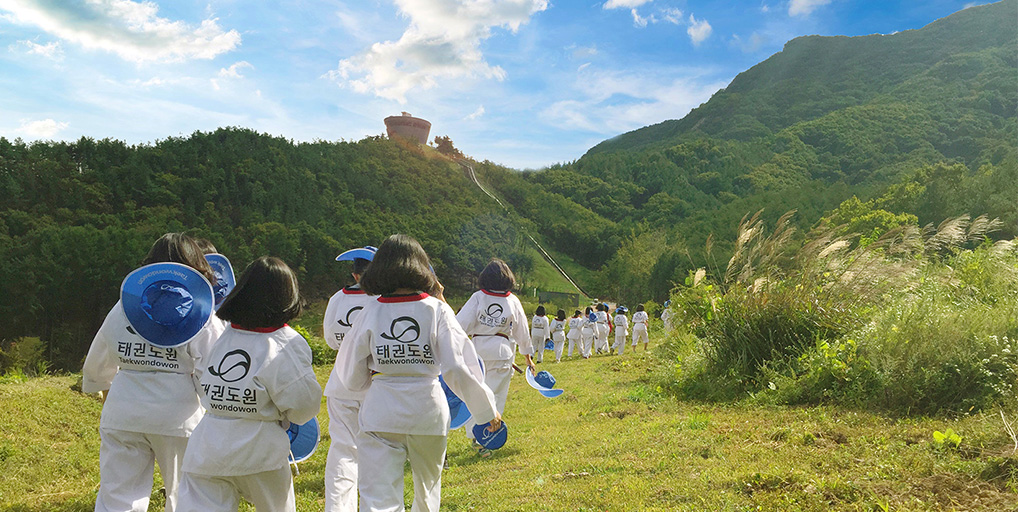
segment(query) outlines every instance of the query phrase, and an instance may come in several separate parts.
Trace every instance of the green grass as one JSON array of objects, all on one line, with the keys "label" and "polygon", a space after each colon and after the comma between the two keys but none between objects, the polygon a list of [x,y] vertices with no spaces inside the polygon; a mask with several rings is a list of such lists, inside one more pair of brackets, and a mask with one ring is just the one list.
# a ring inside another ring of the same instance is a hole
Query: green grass
[{"label": "green grass", "polygon": [[[449,468],[443,475],[443,511],[534,511],[811,510],[1007,510],[1018,509],[1018,460],[1010,453],[1012,445],[996,412],[950,419],[891,419],[870,413],[831,407],[791,407],[677,402],[658,393],[647,377],[661,361],[642,351],[621,356],[543,364],[567,392],[558,399],[544,399],[517,377],[513,382],[505,417],[510,429],[510,442],[484,461],[471,450],[461,430],[449,435]],[[5,413],[0,422],[0,511],[90,510],[98,484],[98,401],[70,389],[78,377],[63,376],[0,384],[0,395]],[[321,511],[327,435],[295,480],[299,511]],[[932,432],[951,428],[963,438],[958,448],[936,445]],[[327,433],[327,416],[324,407],[318,418]],[[317,371],[323,384],[330,368],[320,367]],[[161,500],[155,498],[149,510],[161,510]],[[407,472],[407,499],[412,490]]]}]

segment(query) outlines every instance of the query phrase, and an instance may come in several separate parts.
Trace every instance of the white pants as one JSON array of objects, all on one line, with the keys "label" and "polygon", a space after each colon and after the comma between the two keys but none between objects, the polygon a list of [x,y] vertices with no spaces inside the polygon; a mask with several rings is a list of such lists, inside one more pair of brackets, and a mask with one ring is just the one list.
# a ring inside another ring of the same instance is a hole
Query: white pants
[{"label": "white pants", "polygon": [[111,429],[100,428],[100,487],[96,496],[95,512],[146,512],[153,489],[154,466],[157,461],[163,478],[166,495],[165,512],[172,512],[176,510],[181,465],[188,441],[188,437],[150,434]]},{"label": "white pants", "polygon": [[411,512],[438,512],[441,500],[441,476],[446,450],[447,437],[443,435],[419,435],[376,432],[366,432],[359,439],[360,459],[371,462],[362,465],[358,482],[360,494],[360,512],[404,512],[404,464],[409,459],[414,485],[414,496]]},{"label": "white pants", "polygon": [[357,450],[357,438],[359,431],[358,417],[360,406],[360,401],[327,397],[327,408],[329,416],[329,434],[331,439],[324,472],[325,512],[357,512],[358,455]]},{"label": "white pants", "polygon": [[608,350],[608,345],[607,338],[609,333],[609,329],[606,325],[598,323],[596,327],[595,338],[595,350],[599,352]]},{"label": "white pants", "polygon": [[594,329],[584,329],[581,333],[582,338],[581,351],[583,357],[588,358],[591,354],[594,337]]},{"label": "white pants", "polygon": [[626,334],[624,331],[620,333],[621,332],[616,331],[615,341],[612,348],[616,350],[619,355],[622,355],[624,352],[626,338]]},{"label": "white pants", "polygon": [[[493,368],[494,365],[504,364],[504,361],[484,361],[485,369],[485,383],[493,392],[495,399],[497,411],[501,414],[504,412],[509,391],[509,387],[514,370],[510,367],[506,368]],[[467,439],[474,439],[473,428],[477,423],[472,416],[465,425]]]},{"label": "white pants", "polygon": [[568,336],[568,348],[567,355],[571,358],[573,354],[574,346],[577,350],[578,355],[582,352],[582,343],[578,335],[574,336]]},{"label": "white pants", "polygon": [[258,512],[296,512],[295,499],[290,469],[288,465],[275,470],[247,475],[233,476],[211,476],[185,472],[180,489],[180,505],[178,510],[182,512],[237,512],[241,496],[252,504]]},{"label": "white pants", "polygon": [[534,361],[538,363],[543,361],[543,353],[545,350],[545,340],[542,335],[533,336],[531,341],[533,349],[533,353]]},{"label": "white pants", "polygon": [[554,349],[555,357],[557,362],[561,360],[565,340],[565,336],[560,332],[558,332],[552,335],[552,339],[554,344]]},{"label": "white pants", "polygon": [[648,333],[646,328],[634,327],[633,335],[632,340],[632,344],[635,348],[640,340],[645,344],[649,342]]}]

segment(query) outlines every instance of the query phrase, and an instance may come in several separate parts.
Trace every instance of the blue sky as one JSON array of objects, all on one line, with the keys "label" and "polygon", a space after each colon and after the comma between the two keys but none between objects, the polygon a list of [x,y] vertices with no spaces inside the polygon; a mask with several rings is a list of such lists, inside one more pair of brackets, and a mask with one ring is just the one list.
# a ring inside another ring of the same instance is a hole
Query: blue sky
[{"label": "blue sky", "polygon": [[297,140],[355,140],[384,133],[383,117],[405,111],[433,122],[431,136],[447,135],[468,155],[522,169],[575,160],[599,141],[640,127],[684,116],[741,72],[782,49],[783,44],[796,36],[886,34],[917,28],[969,6],[988,2],[953,0],[757,0],[737,1],[645,0],[311,0],[278,2],[258,0],[0,0],[0,136],[26,140],[76,140],[81,136],[119,139],[135,145],[233,125]]}]

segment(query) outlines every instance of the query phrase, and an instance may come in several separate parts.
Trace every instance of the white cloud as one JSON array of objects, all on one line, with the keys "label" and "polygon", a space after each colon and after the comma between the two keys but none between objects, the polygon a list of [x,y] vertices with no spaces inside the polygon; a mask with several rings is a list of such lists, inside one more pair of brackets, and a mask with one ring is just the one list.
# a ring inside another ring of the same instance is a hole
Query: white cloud
[{"label": "white cloud", "polygon": [[63,50],[59,42],[52,42],[42,45],[29,40],[22,40],[10,45],[8,49],[13,52],[21,50],[30,55],[39,55],[57,61],[63,60],[64,55]]},{"label": "white cloud", "polygon": [[500,2],[461,0],[395,0],[401,14],[410,20],[409,26],[398,41],[377,42],[364,52],[341,61],[339,67],[326,75],[341,85],[351,87],[355,92],[368,93],[405,103],[407,93],[416,88],[428,89],[437,85],[439,80],[481,76],[490,79],[503,80],[507,74],[501,67],[488,65],[480,49],[480,43],[491,36],[492,27],[505,27],[514,33],[536,13],[547,9],[548,0],[505,0]]},{"label": "white cloud", "polygon": [[246,61],[240,61],[235,63],[228,68],[222,68],[219,72],[219,76],[225,78],[244,78],[240,71],[245,68],[254,69],[253,65]]},{"label": "white cloud", "polygon": [[32,25],[58,38],[80,45],[85,48],[112,52],[126,60],[137,62],[154,61],[175,61],[191,59],[209,59],[234,49],[240,44],[241,38],[237,31],[224,32],[215,18],[206,19],[197,27],[157,16],[158,6],[151,1],[137,2],[129,0],[87,0],[74,2],[46,0],[0,0],[0,10],[10,13],[9,19],[21,24]]},{"label": "white cloud", "polygon": [[483,105],[481,105],[472,113],[464,118],[467,120],[475,120],[481,117],[485,114],[485,110]]},{"label": "white cloud", "polygon": [[608,10],[608,9],[627,8],[635,8],[653,1],[654,0],[609,0],[603,5],[603,9]]},{"label": "white cloud", "polygon": [[788,12],[790,16],[809,16],[813,11],[822,6],[829,4],[833,0],[790,0]]},{"label": "white cloud", "polygon": [[[638,13],[637,9],[633,8],[631,11],[632,16],[634,20],[634,25],[640,28],[646,27],[648,24],[648,19],[641,17]],[[652,15],[650,20],[655,21],[653,17]]]},{"label": "white cloud", "polygon": [[762,5],[761,3],[760,11],[763,13],[767,13],[770,11],[770,7],[765,3],[763,3]]},{"label": "white cloud", "polygon": [[595,44],[588,47],[572,44],[565,49],[571,51],[571,55],[573,59],[584,59],[598,55],[598,50]]},{"label": "white cloud", "polygon": [[66,122],[58,122],[52,119],[48,119],[36,121],[31,121],[27,119],[22,119],[20,127],[14,131],[31,137],[40,138],[45,138],[52,137],[70,125]]},{"label": "white cloud", "polygon": [[683,23],[683,13],[681,10],[674,8],[665,8],[661,10],[662,21],[674,24],[679,25]]},{"label": "white cloud", "polygon": [[769,42],[768,38],[758,32],[753,32],[747,40],[743,40],[739,35],[732,35],[732,45],[738,48],[745,53],[753,53],[757,51],[762,47]]},{"label": "white cloud", "polygon": [[704,40],[712,34],[712,26],[705,20],[696,20],[691,13],[689,19],[689,25],[687,28],[687,33],[690,37],[694,45],[699,45]]}]

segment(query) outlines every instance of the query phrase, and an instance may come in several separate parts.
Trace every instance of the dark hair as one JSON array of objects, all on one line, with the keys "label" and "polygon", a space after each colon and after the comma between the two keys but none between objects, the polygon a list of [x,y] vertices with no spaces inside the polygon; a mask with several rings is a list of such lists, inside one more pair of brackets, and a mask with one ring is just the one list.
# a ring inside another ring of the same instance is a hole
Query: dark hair
[{"label": "dark hair", "polygon": [[557,320],[561,321],[565,319],[565,311],[561,309],[560,308],[557,312]]},{"label": "dark hair", "polygon": [[212,242],[205,238],[195,238],[195,241],[204,254],[213,254],[218,252],[216,248]]},{"label": "dark hair", "polygon": [[544,306],[543,305],[539,305],[536,309],[535,314],[537,316],[546,316],[546,310]]},{"label": "dark hair", "polygon": [[636,310],[637,312],[644,311],[644,305],[642,304],[638,304],[636,308]]},{"label": "dark hair", "polygon": [[295,274],[285,262],[275,257],[264,256],[255,260],[245,269],[231,293],[226,297],[216,314],[223,319],[248,329],[278,327],[300,315],[305,304],[299,292],[298,282]]},{"label": "dark hair", "polygon": [[155,263],[172,262],[186,265],[194,269],[204,276],[211,283],[216,283],[215,274],[205,258],[202,250],[194,238],[182,233],[166,233],[154,242],[149,252],[143,260],[141,265],[147,265]]},{"label": "dark hair", "polygon": [[502,260],[494,257],[481,272],[478,278],[478,285],[480,289],[499,291],[511,291],[515,286],[516,282],[514,274],[507,264]]},{"label": "dark hair", "polygon": [[588,315],[593,311],[591,307],[587,306],[585,310],[585,314]]},{"label": "dark hair", "polygon": [[365,292],[372,295],[386,295],[394,293],[397,289],[405,288],[432,293],[436,291],[438,280],[431,268],[428,256],[420,244],[412,237],[402,234],[396,234],[388,237],[379,247],[372,261],[363,274],[360,283]]},{"label": "dark hair", "polygon": [[353,261],[352,271],[351,272],[355,274],[363,275],[368,266],[371,262],[371,260],[360,258],[355,258]]},{"label": "dark hair", "polygon": [[581,315],[581,311],[579,310],[575,310],[574,315],[573,314],[574,318],[576,316]]}]

